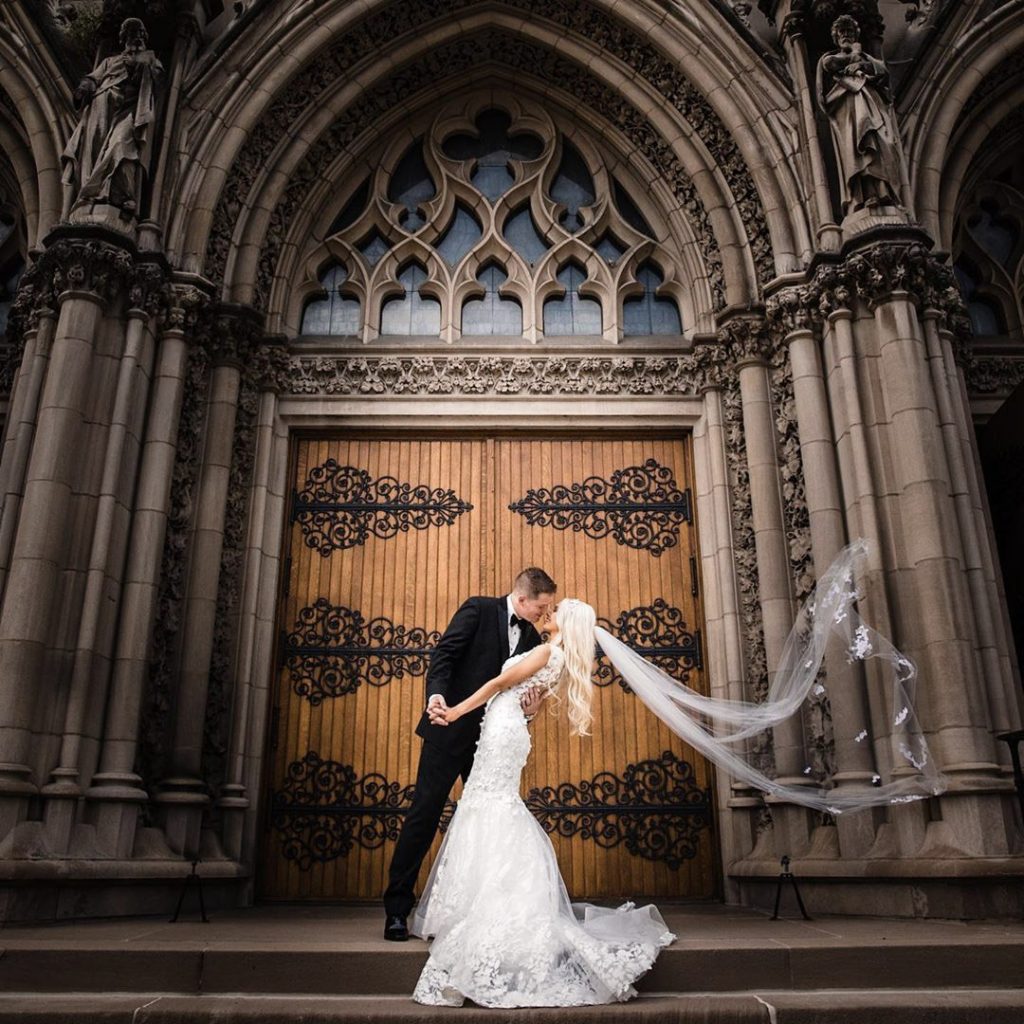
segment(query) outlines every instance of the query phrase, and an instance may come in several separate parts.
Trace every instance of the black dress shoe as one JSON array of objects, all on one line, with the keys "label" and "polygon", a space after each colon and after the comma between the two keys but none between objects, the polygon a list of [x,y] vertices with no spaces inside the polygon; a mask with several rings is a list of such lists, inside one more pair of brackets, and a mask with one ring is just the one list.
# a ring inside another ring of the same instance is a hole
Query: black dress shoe
[{"label": "black dress shoe", "polygon": [[392,941],[406,941],[409,937],[409,933],[405,917],[396,915],[387,916],[384,932],[384,939]]}]

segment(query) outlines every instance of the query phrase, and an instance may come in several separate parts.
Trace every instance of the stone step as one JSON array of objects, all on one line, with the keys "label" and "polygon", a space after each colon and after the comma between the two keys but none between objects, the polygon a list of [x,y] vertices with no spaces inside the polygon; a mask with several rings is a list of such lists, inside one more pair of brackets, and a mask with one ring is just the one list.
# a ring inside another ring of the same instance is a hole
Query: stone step
[{"label": "stone step", "polygon": [[[402,945],[380,942],[357,948],[338,945],[297,947],[283,942],[280,947],[162,942],[158,944],[60,943],[10,942],[6,931],[1,935],[0,992],[169,992],[190,994],[243,993],[270,995],[405,995],[412,991],[427,956],[425,943],[415,942]],[[684,992],[695,990],[723,993],[763,988],[794,990],[926,987],[1000,988],[1024,982],[1020,943],[990,941],[948,947],[897,941],[852,944],[832,941],[825,944],[781,945],[763,942],[672,946],[661,953],[652,971],[638,983],[644,992]]]},{"label": "stone step", "polygon": [[209,995],[68,993],[60,995],[10,993],[0,997],[0,1024],[223,1024],[414,1024],[450,1019],[465,1024],[588,1024],[593,1021],[653,1024],[1020,1024],[1024,1017],[1024,990],[925,989],[921,990],[823,990],[802,993],[770,991],[727,994],[647,995],[625,1004],[598,1007],[497,1010],[474,1007],[440,1008],[418,1006],[405,996],[382,997]]}]

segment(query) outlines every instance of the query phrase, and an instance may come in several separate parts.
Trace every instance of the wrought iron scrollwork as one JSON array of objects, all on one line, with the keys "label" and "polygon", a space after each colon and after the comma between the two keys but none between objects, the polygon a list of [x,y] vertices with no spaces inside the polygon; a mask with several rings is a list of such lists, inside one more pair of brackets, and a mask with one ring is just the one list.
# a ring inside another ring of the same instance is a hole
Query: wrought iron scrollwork
[{"label": "wrought iron scrollwork", "polygon": [[524,497],[508,506],[511,510],[524,516],[530,525],[551,526],[559,530],[571,529],[598,540],[608,535],[621,545],[645,551],[656,557],[678,543],[680,524],[691,521],[690,492],[679,490],[670,468],[662,465],[652,458],[641,465],[616,470],[608,480],[597,476],[588,477],[580,483],[528,490]]},{"label": "wrought iron scrollwork", "polygon": [[546,832],[593,841],[601,848],[608,849],[623,844],[630,854],[644,859],[664,863],[674,871],[699,854],[701,833],[710,827],[711,810],[708,792],[698,785],[692,765],[666,750],[660,757],[628,765],[620,777],[610,772],[600,772],[590,780],[532,789],[525,802]]},{"label": "wrought iron scrollwork", "polygon": [[[702,668],[702,659],[700,630],[688,630],[682,609],[670,605],[660,596],[651,605],[638,607],[622,612],[614,622],[602,617],[598,619],[599,624],[678,681],[687,682],[690,671]],[[595,686],[607,686],[616,681],[627,693],[631,690],[599,648],[597,655],[597,666],[594,676]]]},{"label": "wrought iron scrollwork", "polygon": [[453,490],[406,483],[389,476],[373,479],[367,471],[351,466],[343,466],[331,458],[310,471],[304,488],[293,495],[292,520],[299,523],[306,544],[326,557],[334,551],[360,546],[371,536],[386,540],[412,529],[422,530],[435,526],[451,525],[461,515],[474,507],[459,498]]},{"label": "wrought iron scrollwork", "polygon": [[429,654],[440,638],[440,632],[396,624],[383,616],[367,621],[358,610],[332,605],[326,597],[320,597],[314,604],[301,609],[293,631],[282,638],[281,655],[289,672],[294,693],[318,707],[325,699],[353,693],[363,684],[382,686],[393,680],[425,675]]},{"label": "wrought iron scrollwork", "polygon": [[[308,751],[303,759],[290,763],[284,784],[271,797],[270,825],[280,836],[284,859],[295,862],[302,870],[348,855],[356,845],[370,851],[398,838],[402,821],[416,789],[413,784],[402,786],[376,771],[359,778],[353,766],[322,758],[314,751]],[[447,828],[455,809],[454,803],[448,800],[441,822],[441,832]]]}]

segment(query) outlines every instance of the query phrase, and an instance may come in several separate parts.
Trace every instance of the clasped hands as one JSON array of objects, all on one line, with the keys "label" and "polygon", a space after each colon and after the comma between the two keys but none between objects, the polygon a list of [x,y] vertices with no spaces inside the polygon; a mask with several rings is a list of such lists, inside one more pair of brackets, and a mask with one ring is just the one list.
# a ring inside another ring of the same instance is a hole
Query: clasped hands
[{"label": "clasped hands", "polygon": [[[449,707],[442,696],[435,695],[430,698],[426,710],[431,725],[446,726],[457,720],[460,716],[455,709]],[[528,720],[533,718],[539,711],[544,698],[544,691],[542,687],[534,686],[527,689],[521,697],[520,704],[524,714]]]}]

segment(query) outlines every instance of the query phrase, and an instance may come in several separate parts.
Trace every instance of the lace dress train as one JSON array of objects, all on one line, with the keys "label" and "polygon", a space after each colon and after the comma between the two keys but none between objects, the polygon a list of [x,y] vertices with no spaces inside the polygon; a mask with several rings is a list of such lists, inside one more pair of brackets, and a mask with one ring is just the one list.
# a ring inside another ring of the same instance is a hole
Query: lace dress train
[{"label": "lace dress train", "polygon": [[434,940],[412,998],[427,1005],[461,1005],[466,998],[487,1007],[558,1006],[587,1005],[623,1001],[637,994],[632,984],[651,967],[660,949],[674,939],[655,907],[626,905],[614,910],[583,904],[571,905],[550,840],[519,796],[520,777],[531,748],[531,737],[518,699],[527,686],[552,682],[562,668],[562,652],[555,647],[547,665],[523,684],[494,696],[487,706],[472,770],[412,921],[412,933]]}]

